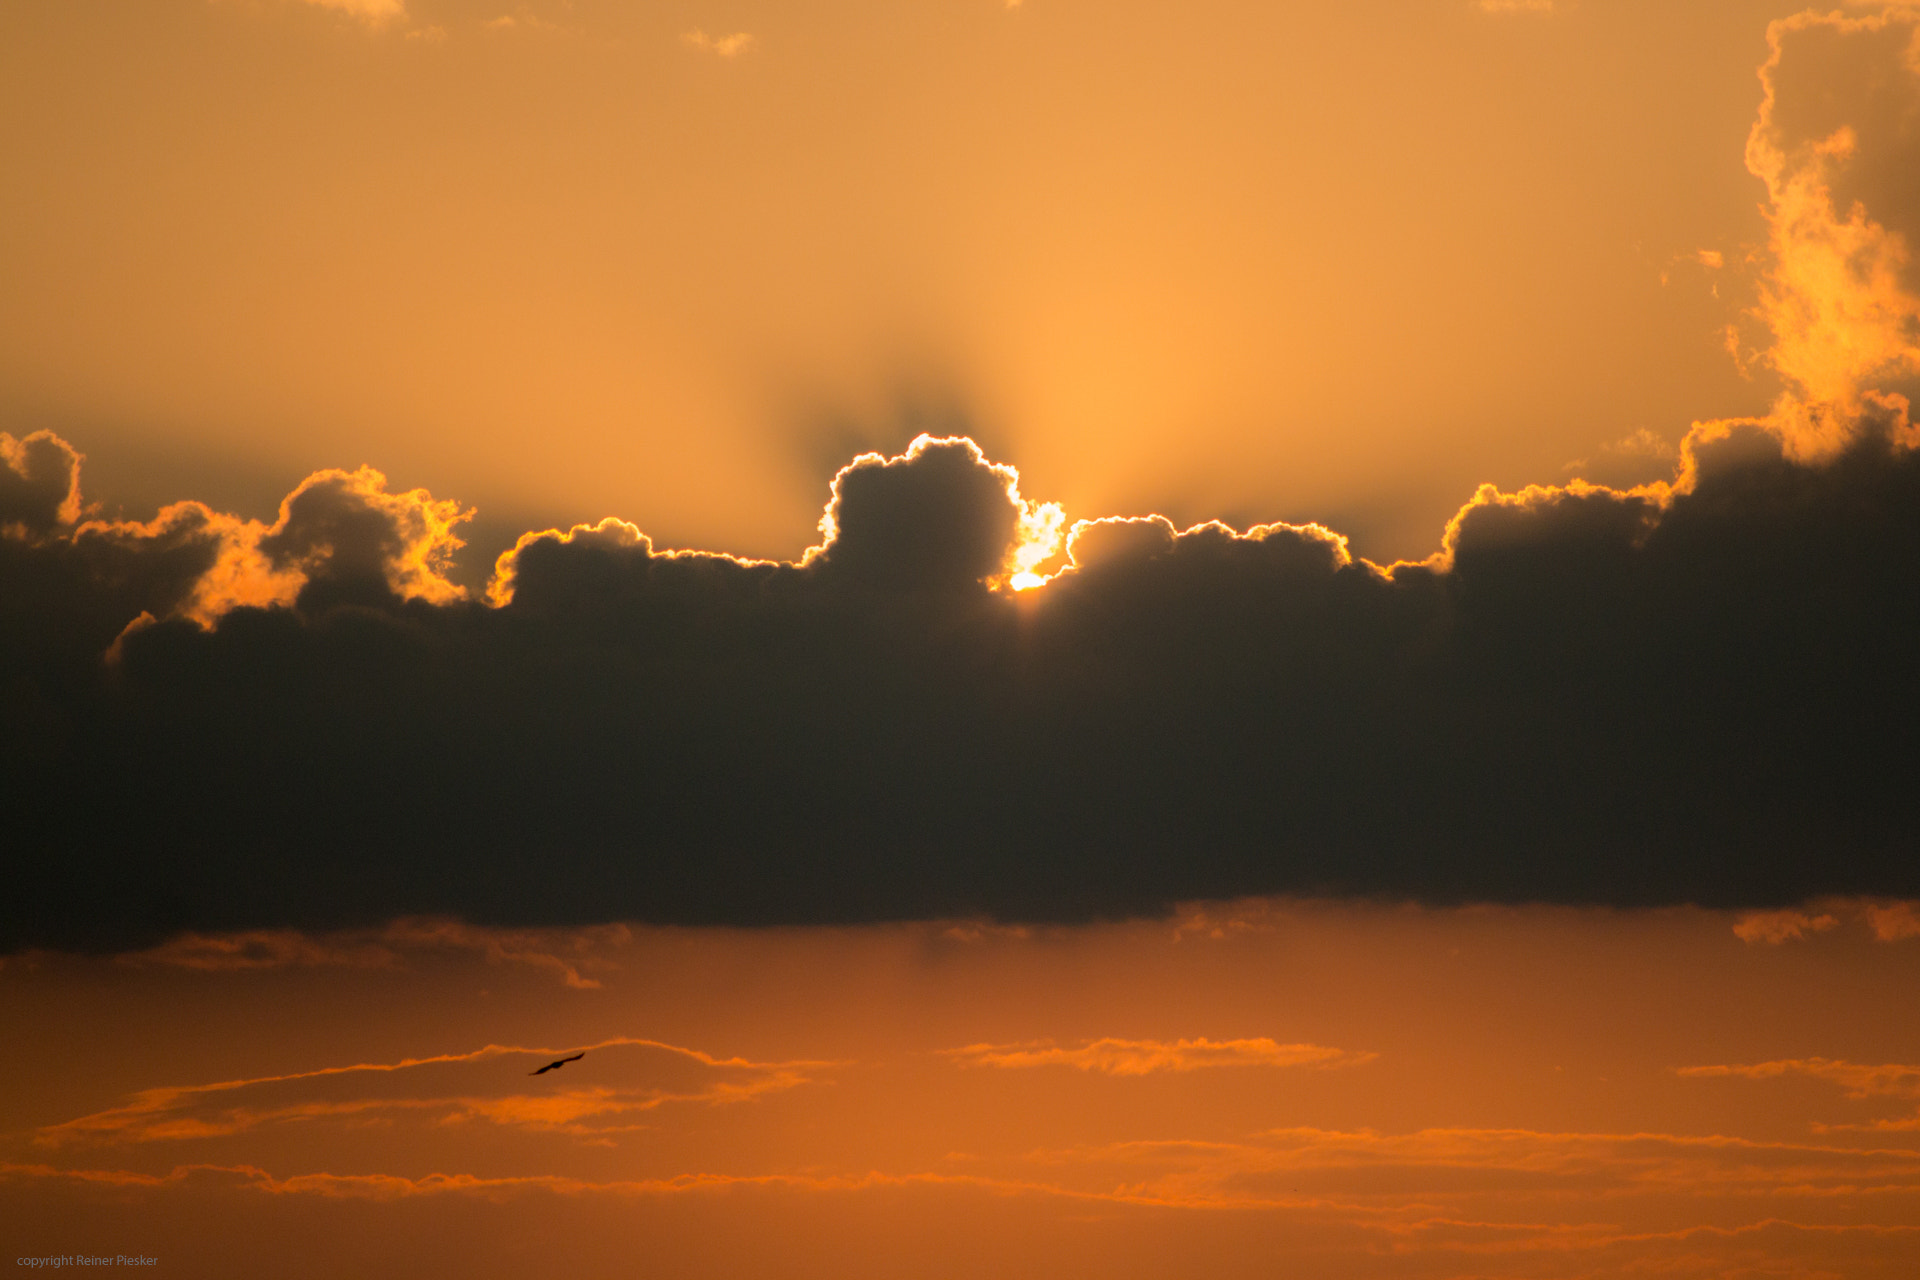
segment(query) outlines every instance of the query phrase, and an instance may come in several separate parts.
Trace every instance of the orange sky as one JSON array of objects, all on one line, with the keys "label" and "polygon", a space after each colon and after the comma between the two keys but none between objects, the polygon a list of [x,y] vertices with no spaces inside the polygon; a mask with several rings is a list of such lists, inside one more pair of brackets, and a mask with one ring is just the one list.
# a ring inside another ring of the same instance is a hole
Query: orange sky
[{"label": "orange sky", "polygon": [[[936,924],[835,931],[488,931],[415,922],[360,934],[193,939],[120,961],[24,956],[0,969],[0,1007],[18,1035],[1,1047],[5,1240],[15,1255],[143,1253],[181,1277],[448,1274],[911,1275],[1530,1276],[1907,1276],[1920,1249],[1920,904],[1840,902],[1774,915],[1386,908],[1255,901],[1186,909],[1167,922],[1027,930]],[[537,1078],[532,1067],[584,1047],[585,1058]]]},{"label": "orange sky", "polygon": [[182,496],[260,517],[308,470],[366,464],[479,508],[497,542],[524,528],[622,515],[667,544],[791,558],[811,542],[824,481],[860,447],[900,447],[920,429],[967,430],[1075,518],[1163,510],[1178,520],[1319,520],[1353,535],[1369,557],[1424,556],[1474,485],[1657,477],[1672,458],[1604,449],[1634,436],[1671,448],[1694,419],[1762,411],[1776,390],[1764,368],[1747,382],[1723,345],[1751,301],[1763,188],[1741,161],[1774,3],[1477,5],[1470,0],[1184,5],[946,0],[926,5],[683,3],[196,0],[89,8],[32,0],[0,13],[1,181],[22,196],[0,209],[0,409],[14,434],[49,425],[89,452],[94,496],[137,517]]},{"label": "orange sky", "polygon": [[[86,623],[168,657],[267,725],[319,687],[251,701],[247,643],[466,617],[499,553],[523,531],[621,519],[527,542],[559,604],[471,611],[500,634],[538,635],[645,546],[795,559],[822,541],[829,482],[856,452],[970,435],[869,462],[874,532],[810,562],[808,582],[979,584],[1014,567],[984,534],[986,561],[899,549],[913,487],[941,466],[1003,501],[987,515],[1011,526],[1163,512],[1173,523],[1099,526],[1173,558],[1174,528],[1219,518],[1322,525],[1190,538],[1192,570],[1209,546],[1350,571],[1381,598],[1441,599],[1471,498],[1485,578],[1545,619],[1488,667],[1528,671],[1554,696],[1465,703],[1459,741],[1540,742],[1539,774],[1599,811],[1612,784],[1656,823],[1674,815],[1766,835],[1768,804],[1790,818],[1896,787],[1912,755],[1909,680],[1852,742],[1797,657],[1821,646],[1750,651],[1712,703],[1834,751],[1799,795],[1776,757],[1704,798],[1572,775],[1616,757],[1567,749],[1556,709],[1580,707],[1590,523],[1635,554],[1683,506],[1671,544],[1776,556],[1736,584],[1802,619],[1915,560],[1896,505],[1919,434],[1900,395],[1920,376],[1920,9],[1854,2],[1811,18],[1776,0],[11,0],[0,8],[0,551],[126,584],[151,550],[167,576],[166,617],[74,606]],[[1250,900],[1076,927],[910,921],[848,929],[495,928],[412,916],[355,931],[182,935],[145,952],[0,957],[0,1240],[18,1269],[68,1255],[157,1258],[151,1274],[194,1276],[1911,1277],[1920,1263],[1920,901],[1849,897],[1759,913]],[[359,873],[196,854],[200,832],[99,858],[100,931],[64,916],[45,929],[15,910],[8,937],[112,940],[170,915],[153,883],[210,911],[282,910]],[[1523,856],[1585,872],[1628,856],[1650,882],[1598,887],[1488,858],[1485,878],[1422,880],[1419,842],[1365,852],[1443,901],[1505,875],[1583,900],[1671,901],[1724,870],[1722,902],[1776,899],[1809,865],[1841,881],[1784,819],[1781,848],[1723,867],[1711,849],[1669,883],[1651,835],[1625,851],[1584,830],[1542,830]],[[56,778],[63,752],[117,769],[116,740],[94,755],[84,689],[114,698],[121,644],[60,651],[4,691],[0,777]],[[668,861],[696,918],[784,918],[781,814],[738,865]],[[386,867],[402,890],[514,909],[527,850]],[[982,883],[1081,920],[1128,895],[1063,897],[1048,875],[1098,863],[1093,845],[1045,867],[998,847]],[[1848,893],[1906,872],[1913,822],[1898,804],[1860,816]],[[155,697],[138,746],[211,740],[247,756],[211,703]],[[1290,760],[1362,790],[1411,768],[1390,741]],[[1850,439],[1894,478],[1850,508],[1818,468]],[[320,708],[397,707],[429,682],[343,683]],[[647,650],[581,647],[538,654],[562,677]],[[614,745],[652,705],[581,696]],[[1588,715],[1625,760],[1685,749]],[[717,731],[682,754],[731,782],[729,748],[754,732]],[[0,616],[0,640],[37,660],[65,639]],[[498,743],[457,743],[450,775],[493,778]],[[1619,663],[1698,659],[1711,625]],[[93,874],[81,856],[33,882],[52,903]],[[1861,651],[1906,655],[1906,600]],[[910,879],[877,845],[825,866]],[[1211,642],[1246,621],[1198,606],[1181,620]],[[599,890],[550,859],[565,909]],[[1347,559],[1444,556],[1393,578]],[[1099,579],[1072,635],[1103,637]],[[1289,883],[1311,881],[1315,849],[1287,847]],[[1653,589],[1622,611],[1636,625],[1673,600]],[[553,674],[518,649],[486,671]],[[1440,815],[1478,818],[1472,777]],[[1700,456],[1727,487],[1699,499]]]}]

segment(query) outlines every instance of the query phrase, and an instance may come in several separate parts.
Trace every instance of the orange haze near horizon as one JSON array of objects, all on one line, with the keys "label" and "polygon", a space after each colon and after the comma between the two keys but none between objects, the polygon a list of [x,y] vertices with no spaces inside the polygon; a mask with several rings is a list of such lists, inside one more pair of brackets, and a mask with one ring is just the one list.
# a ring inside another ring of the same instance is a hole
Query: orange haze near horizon
[{"label": "orange haze near horizon", "polygon": [[[19,1035],[3,1048],[5,1241],[17,1256],[119,1253],[157,1257],[155,1274],[195,1277],[612,1274],[840,1276],[1590,1276],[1597,1275],[1906,1277],[1920,1254],[1920,903],[1850,902],[1744,917],[1691,910],[1423,909],[1261,900],[1189,906],[1167,921],[1026,929],[941,923],[831,930],[490,930],[420,920],[357,934],[186,938],[140,956],[14,958],[0,972],[0,1006]],[[585,1057],[537,1077],[533,1068],[584,1049]]]}]

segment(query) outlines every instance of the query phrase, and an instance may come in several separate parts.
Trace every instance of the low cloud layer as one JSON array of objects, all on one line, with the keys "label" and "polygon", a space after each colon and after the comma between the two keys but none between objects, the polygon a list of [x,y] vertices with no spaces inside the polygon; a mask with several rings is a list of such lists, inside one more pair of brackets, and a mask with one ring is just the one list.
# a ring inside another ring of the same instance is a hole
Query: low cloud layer
[{"label": "low cloud layer", "polygon": [[[401,915],[532,926],[615,920],[749,924],[941,917],[1072,920],[1167,911],[1175,902],[1288,892],[1426,899],[1785,908],[1819,896],[1920,897],[1911,779],[1920,760],[1920,463],[1902,389],[1915,370],[1915,302],[1899,110],[1920,105],[1911,16],[1778,22],[1748,163],[1767,184],[1773,240],[1762,311],[1788,392],[1768,419],[1697,424],[1663,483],[1483,489],[1455,516],[1431,560],[1385,568],[1354,559],[1339,534],[1316,525],[1176,526],[1158,515],[1077,521],[1020,493],[1017,476],[966,440],[921,438],[902,456],[857,458],[834,479],[816,547],[789,563],[660,549],[623,519],[522,536],[478,600],[448,577],[464,509],[420,490],[393,494],[376,470],[317,472],[293,490],[271,526],[178,502],[144,523],[87,519],[78,450],[47,432],[0,438],[0,757],[7,841],[22,868],[0,910],[0,947],[148,947],[185,931],[374,927]],[[1860,65],[1880,68],[1864,98],[1833,94]]]},{"label": "low cloud layer", "polygon": [[1385,569],[1351,558],[1341,537],[1317,526],[1175,527],[1158,517],[1078,522],[1049,564],[1060,522],[966,440],[922,440],[904,456],[860,459],[837,479],[820,546],[793,564],[659,550],[623,521],[529,535],[502,559],[487,601],[465,599],[443,574],[460,510],[420,492],[394,495],[371,470],[316,474],[262,527],[183,503],[144,525],[60,520],[75,480],[21,464],[73,452],[45,435],[9,447],[20,514],[4,544],[9,842],[26,866],[1,916],[6,946],[148,947],[185,930],[364,927],[409,914],[532,926],[617,919],[755,924],[943,916],[1066,920],[1164,911],[1179,900],[1293,892],[1468,900],[1788,906],[1822,894],[1920,896],[1908,778],[1916,762],[1911,637],[1920,631],[1920,466],[1900,417],[1864,418],[1837,454],[1799,462],[1765,422],[1697,429],[1671,486],[1483,491],[1454,519],[1439,557]]}]

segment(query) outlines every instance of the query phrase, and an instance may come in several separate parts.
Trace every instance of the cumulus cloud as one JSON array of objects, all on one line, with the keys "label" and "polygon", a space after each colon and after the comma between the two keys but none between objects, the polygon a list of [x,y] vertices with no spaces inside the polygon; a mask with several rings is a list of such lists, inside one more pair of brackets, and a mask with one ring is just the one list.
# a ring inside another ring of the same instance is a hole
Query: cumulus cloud
[{"label": "cumulus cloud", "polygon": [[836,474],[820,529],[824,541],[803,559],[828,576],[869,587],[896,590],[949,590],[988,586],[1029,570],[1053,552],[1062,516],[1057,505],[1030,505],[1019,495],[1017,474],[1011,467],[989,463],[973,440],[962,438],[936,438],[922,435],[897,459],[866,453]]},{"label": "cumulus cloud", "polygon": [[464,591],[445,577],[453,552],[463,545],[452,529],[473,514],[450,501],[435,500],[422,488],[399,494],[387,494],[385,476],[364,466],[355,472],[328,470],[310,475],[282,502],[277,522],[261,534],[254,547],[275,574],[297,575],[304,589],[326,588],[353,593],[381,593],[442,604],[464,597]]},{"label": "cumulus cloud", "polygon": [[0,531],[21,537],[43,534],[62,524],[70,524],[77,519],[80,510],[79,473],[81,454],[52,432],[40,431],[19,440],[0,431]]},{"label": "cumulus cloud", "polygon": [[1790,394],[1775,413],[1788,425],[1788,443],[1802,454],[1833,450],[1845,441],[1857,415],[1885,382],[1904,383],[1920,373],[1920,267],[1914,256],[1920,228],[1920,137],[1910,124],[1920,106],[1920,61],[1914,54],[1920,11],[1900,7],[1859,18],[1810,12],[1775,21],[1769,28],[1770,55],[1761,72],[1766,95],[1747,145],[1747,167],[1766,184],[1770,258],[1758,312],[1773,334],[1767,360],[1789,381]]},{"label": "cumulus cloud", "polygon": [[660,548],[626,519],[526,534],[498,562],[484,600],[468,600],[448,574],[464,509],[363,468],[308,476],[267,525],[183,502],[144,522],[85,521],[77,449],[49,434],[7,439],[0,479],[0,627],[10,696],[0,706],[0,765],[11,786],[7,835],[28,868],[0,908],[0,946],[150,947],[176,933],[362,929],[410,915],[558,926],[616,919],[752,924],[918,917],[1010,922],[1163,913],[1180,903],[1286,893],[1746,908],[1740,937],[1777,943],[1828,929],[1826,898],[1874,901],[1880,938],[1914,932],[1898,904],[1920,896],[1920,822],[1905,797],[1920,757],[1920,681],[1909,652],[1920,621],[1920,456],[1902,387],[1917,372],[1913,113],[1920,108],[1912,15],[1800,17],[1773,24],[1765,103],[1747,147],[1772,226],[1761,306],[1787,393],[1767,419],[1698,422],[1676,446],[1647,431],[1602,450],[1612,480],[1475,492],[1426,561],[1375,566],[1319,524],[1176,525],[1150,512],[1078,519],[1021,493],[1018,474],[965,439],[921,437],[899,456],[859,456],[833,478],[815,547],[789,562]]},{"label": "cumulus cloud", "polygon": [[[179,503],[147,522],[61,524],[0,539],[11,582],[0,604],[18,696],[7,705],[11,821],[30,868],[3,913],[7,945],[149,947],[178,932],[364,928],[396,916],[564,926],[613,919],[740,923],[906,917],[1064,921],[1269,893],[1375,893],[1454,901],[1693,902],[1779,911],[1824,894],[1920,897],[1911,847],[1915,826],[1896,782],[1915,763],[1904,636],[1920,588],[1920,468],[1892,417],[1830,457],[1796,461],[1781,427],[1761,421],[1696,428],[1669,481],[1616,491],[1586,483],[1503,492],[1485,487],[1455,516],[1438,555],[1387,568],[1356,559],[1340,535],[1314,524],[1184,528],[1156,516],[1065,521],[968,440],[923,438],[896,458],[866,455],[842,470],[829,491],[820,544],[791,563],[663,549],[621,519],[524,535],[498,564],[485,600],[467,600],[446,575],[465,511],[420,490],[392,494],[377,471],[319,472],[295,488],[270,526]],[[36,529],[69,499],[60,474],[41,485]],[[1784,939],[1818,920],[1769,919],[1741,936]]]},{"label": "cumulus cloud", "polygon": [[17,444],[5,436],[7,468],[0,475],[0,509],[13,517],[0,525],[19,565],[16,586],[44,593],[31,602],[43,628],[57,628],[60,614],[94,595],[115,612],[114,633],[146,614],[148,621],[178,616],[208,627],[233,608],[289,606],[307,589],[332,603],[352,597],[377,601],[390,597],[448,603],[465,594],[444,576],[462,542],[451,530],[472,514],[419,490],[389,495],[384,475],[372,469],[315,472],[286,497],[272,526],[222,513],[193,500],[169,504],[148,521],[77,521],[82,511],[78,450],[44,431]]}]

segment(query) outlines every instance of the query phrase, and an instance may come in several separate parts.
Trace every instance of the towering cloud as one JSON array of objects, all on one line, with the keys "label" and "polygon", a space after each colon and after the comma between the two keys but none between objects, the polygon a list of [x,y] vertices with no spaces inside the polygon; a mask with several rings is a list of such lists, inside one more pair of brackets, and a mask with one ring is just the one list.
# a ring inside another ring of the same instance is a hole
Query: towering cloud
[{"label": "towering cloud", "polygon": [[1759,311],[1773,333],[1769,361],[1789,382],[1791,393],[1776,412],[1797,449],[1816,452],[1840,446],[1864,397],[1890,385],[1907,390],[1920,369],[1920,187],[1920,136],[1913,127],[1920,91],[1920,14],[1903,6],[1860,19],[1809,12],[1771,24],[1770,57],[1760,71],[1766,94],[1746,148],[1748,168],[1767,185],[1771,264]]}]

